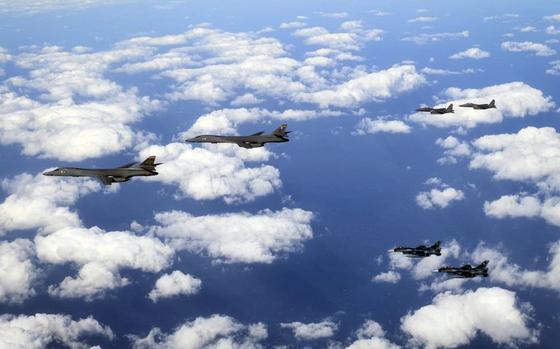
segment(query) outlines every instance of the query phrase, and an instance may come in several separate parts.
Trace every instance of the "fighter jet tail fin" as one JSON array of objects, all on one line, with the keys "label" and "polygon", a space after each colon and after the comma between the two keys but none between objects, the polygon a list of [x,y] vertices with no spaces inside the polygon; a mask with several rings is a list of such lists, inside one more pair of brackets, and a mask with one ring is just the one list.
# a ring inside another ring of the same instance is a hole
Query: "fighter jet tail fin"
[{"label": "fighter jet tail fin", "polygon": [[283,124],[281,125],[272,133],[276,136],[284,138],[292,131],[286,131],[287,129],[287,124]]},{"label": "fighter jet tail fin", "polygon": [[495,108],[495,100],[493,99],[489,104],[490,107]]},{"label": "fighter jet tail fin", "polygon": [[484,260],[486,261],[483,261],[480,265],[475,268],[479,269],[485,269],[487,266],[489,262],[489,260]]},{"label": "fighter jet tail fin", "polygon": [[162,163],[155,163],[156,156],[150,156],[142,162],[140,163],[140,167],[141,167],[147,170],[152,171],[156,169],[154,168]]},{"label": "fighter jet tail fin", "polygon": [[453,104],[450,104],[447,108],[447,112],[453,112]]},{"label": "fighter jet tail fin", "polygon": [[436,241],[433,245],[432,248],[436,248],[436,249],[440,247],[441,242],[440,241]]}]

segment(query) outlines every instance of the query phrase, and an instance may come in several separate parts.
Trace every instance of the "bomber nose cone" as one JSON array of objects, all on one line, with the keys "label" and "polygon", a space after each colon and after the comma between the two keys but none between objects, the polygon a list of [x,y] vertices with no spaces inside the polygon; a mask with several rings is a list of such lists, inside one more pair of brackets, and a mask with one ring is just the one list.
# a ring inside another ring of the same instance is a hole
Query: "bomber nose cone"
[{"label": "bomber nose cone", "polygon": [[48,176],[52,176],[56,174],[55,170],[51,170],[53,171],[47,171],[43,173],[43,175]]},{"label": "bomber nose cone", "polygon": [[198,142],[198,140],[195,136],[194,138],[190,138],[185,140],[187,142],[192,142],[190,143],[194,142]]}]

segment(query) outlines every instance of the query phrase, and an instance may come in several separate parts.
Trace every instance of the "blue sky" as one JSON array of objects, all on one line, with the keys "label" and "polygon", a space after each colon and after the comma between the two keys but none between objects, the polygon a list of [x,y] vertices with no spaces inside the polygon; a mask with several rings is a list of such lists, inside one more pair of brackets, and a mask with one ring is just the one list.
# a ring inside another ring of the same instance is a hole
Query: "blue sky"
[{"label": "blue sky", "polygon": [[[474,3],[387,1],[226,2],[86,1],[0,3],[0,155],[3,160],[0,213],[0,347],[45,348],[53,346],[119,348],[473,348],[503,346],[554,348],[558,341],[560,274],[560,135],[557,131],[560,22],[560,7],[546,1]],[[60,166],[109,167],[152,156],[163,162],[156,177],[103,187],[96,180],[42,177],[43,170]],[[292,132],[290,142],[248,150],[232,145],[188,145],[183,140],[196,134],[245,134],[272,130],[285,121]],[[489,259],[490,276],[483,280],[450,280],[432,272],[440,266],[480,262]],[[416,262],[386,251],[398,245],[415,245],[442,240],[445,254]],[[413,112],[421,105],[444,106],[454,102],[455,114],[440,116]],[[458,107],[466,101],[484,103],[495,98],[498,110],[478,111]]]}]

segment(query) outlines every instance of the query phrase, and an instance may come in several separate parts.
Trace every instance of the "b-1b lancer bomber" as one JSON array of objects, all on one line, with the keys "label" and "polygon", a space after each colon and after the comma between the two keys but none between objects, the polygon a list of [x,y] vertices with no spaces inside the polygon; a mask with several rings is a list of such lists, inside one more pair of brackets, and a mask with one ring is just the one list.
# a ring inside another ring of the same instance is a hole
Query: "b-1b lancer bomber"
[{"label": "b-1b lancer bomber", "polygon": [[472,108],[476,110],[484,110],[494,108],[496,108],[495,101],[496,100],[493,100],[489,103],[485,104],[467,103],[460,105],[460,107],[467,107]]},{"label": "b-1b lancer bomber", "polygon": [[430,112],[430,114],[441,114],[454,113],[453,106],[453,104],[451,104],[446,108],[438,108],[426,107],[422,107],[415,110],[418,112]]},{"label": "b-1b lancer bomber", "polygon": [[417,257],[421,258],[424,257],[428,257],[432,255],[440,256],[441,252],[440,241],[438,241],[431,246],[422,245],[415,247],[397,247],[392,250],[392,252],[399,252],[403,254],[408,257]]},{"label": "b-1b lancer bomber", "polygon": [[454,277],[459,278],[473,278],[478,276],[487,277],[488,275],[488,270],[487,266],[490,261],[486,260],[479,265],[474,267],[468,264],[461,267],[450,267],[448,266],[440,268],[436,271],[446,273]]},{"label": "b-1b lancer bomber", "polygon": [[275,130],[272,134],[265,134],[264,131],[258,132],[254,134],[246,136],[231,136],[209,135],[202,135],[192,138],[186,140],[186,142],[197,143],[232,143],[244,148],[250,149],[264,146],[267,143],[273,143],[288,142],[289,140],[287,137],[291,131],[286,131],[287,127],[287,124],[283,124]]},{"label": "b-1b lancer bomber", "polygon": [[90,169],[78,168],[62,167],[42,174],[46,176],[60,176],[83,177],[93,177],[99,180],[102,184],[107,185],[117,182],[125,182],[136,176],[151,176],[158,175],[155,168],[161,163],[155,163],[155,156],[150,156],[147,159],[140,163],[130,163],[117,168],[105,169]]}]

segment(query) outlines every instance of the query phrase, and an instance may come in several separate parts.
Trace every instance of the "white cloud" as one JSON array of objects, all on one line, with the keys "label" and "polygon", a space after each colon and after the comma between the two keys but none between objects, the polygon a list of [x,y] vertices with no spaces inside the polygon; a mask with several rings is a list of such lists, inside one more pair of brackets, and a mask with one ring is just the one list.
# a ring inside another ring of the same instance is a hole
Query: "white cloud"
[{"label": "white cloud", "polygon": [[387,16],[391,14],[390,12],[377,10],[373,10],[369,12],[375,16],[379,16],[381,17],[383,16]]},{"label": "white cloud", "polygon": [[55,46],[46,46],[38,50],[29,49],[16,57],[15,61],[18,66],[28,72],[28,77],[16,76],[6,80],[0,88],[0,144],[20,144],[24,155],[75,161],[115,153],[144,141],[148,136],[140,132],[135,132],[129,125],[142,119],[143,116],[161,108],[161,102],[145,97],[139,96],[137,90],[133,88],[127,90],[105,77],[114,64],[141,56],[147,52],[143,49],[133,48],[116,48],[112,50],[93,53],[86,49],[76,48],[69,52]]},{"label": "white cloud", "polygon": [[537,28],[533,26],[527,26],[520,28],[519,31],[522,32],[526,33],[531,32],[536,32],[537,30]]},{"label": "white cloud", "polygon": [[379,132],[388,133],[410,133],[411,127],[402,121],[398,120],[388,120],[381,118],[374,119],[368,118],[363,118],[356,126],[353,134],[359,135],[372,134],[381,133]]},{"label": "white cloud", "polygon": [[[541,91],[522,82],[512,82],[478,89],[463,89],[452,87],[445,90],[441,102],[436,106],[444,107],[453,102],[455,113],[441,115],[422,113],[415,113],[410,115],[409,119],[418,123],[432,125],[438,127],[460,127],[472,128],[480,124],[500,123],[504,117],[524,117],[528,115],[533,115],[551,110],[555,105],[551,97],[545,97]],[[465,103],[489,103],[492,98],[496,100],[497,109],[477,110],[470,108],[462,108],[458,105]]]},{"label": "white cloud", "polygon": [[330,106],[343,107],[354,107],[366,102],[377,102],[394,97],[398,94],[412,90],[425,84],[426,80],[423,76],[417,73],[415,67],[411,65],[397,65],[388,69],[367,74],[350,80],[339,85],[332,89],[308,93],[301,93],[296,97],[299,101],[319,104],[323,108]]},{"label": "white cloud", "polygon": [[37,256],[41,261],[59,265],[69,263],[77,265],[80,269],[76,277],[67,277],[57,286],[49,286],[49,294],[64,298],[84,297],[88,300],[101,296],[108,290],[128,285],[128,280],[119,275],[119,270],[124,268],[141,270],[147,272],[158,272],[170,265],[174,251],[157,239],[145,236],[136,236],[130,232],[118,231],[105,232],[98,227],[88,228],[66,228],[45,236],[36,236],[35,241]]},{"label": "white cloud", "polygon": [[0,13],[9,13],[30,15],[43,12],[48,12],[58,10],[58,11],[81,10],[92,7],[109,5],[123,3],[123,0],[44,0],[20,0],[16,1],[4,1],[0,2]]},{"label": "white cloud", "polygon": [[113,339],[114,335],[110,328],[103,326],[97,321],[91,317],[78,320],[79,321],[72,320],[70,316],[57,314],[45,314],[40,313],[28,316],[24,315],[13,315],[5,314],[0,317],[0,347],[14,349],[41,349],[49,347],[53,345],[59,346],[63,345],[72,348],[86,348],[88,347],[83,338],[89,336],[104,337],[109,339]]},{"label": "white cloud", "polygon": [[245,94],[235,98],[231,103],[232,106],[237,106],[250,105],[259,104],[263,102],[264,100],[256,97],[252,94],[250,93],[246,93],[248,94]]},{"label": "white cloud", "polygon": [[401,277],[400,273],[393,271],[387,271],[389,272],[384,272],[377,275],[372,278],[372,281],[377,282],[396,283],[400,281]]},{"label": "white cloud", "polygon": [[9,194],[0,205],[0,235],[16,230],[39,229],[39,233],[50,233],[66,227],[78,227],[82,224],[78,214],[69,208],[81,197],[87,194],[100,189],[100,185],[94,181],[74,178],[68,179],[53,177],[46,177],[41,174],[35,176],[25,173],[10,179],[4,179],[1,184],[2,189]]},{"label": "white cloud", "polygon": [[345,346],[345,349],[398,349],[401,347],[394,344],[389,341],[384,337],[385,333],[380,324],[372,320],[366,320],[362,326],[356,331],[356,335],[357,339],[347,346]]},{"label": "white cloud", "polygon": [[515,293],[507,290],[496,288],[483,288],[456,295],[448,293],[443,293],[436,296],[431,304],[423,307],[401,318],[401,329],[411,337],[410,341],[412,345],[423,346],[429,349],[442,348],[452,348],[470,343],[479,332],[488,336],[494,343],[512,345],[523,343],[538,343],[538,332],[529,327],[530,318],[525,305],[519,303]]},{"label": "white cloud", "polygon": [[538,198],[531,196],[509,195],[505,195],[496,200],[491,202],[485,201],[484,206],[485,215],[496,218],[517,217],[533,217],[538,216],[541,212],[541,203]]},{"label": "white cloud", "polygon": [[306,23],[301,21],[292,21],[290,22],[284,22],[278,27],[281,29],[296,29],[301,28],[306,26]]},{"label": "white cloud", "polygon": [[520,18],[520,15],[518,14],[501,14],[503,15],[499,15],[484,17],[484,21],[499,20],[505,21],[509,21],[514,20]]},{"label": "white cloud", "polygon": [[548,251],[550,255],[547,259],[550,261],[546,271],[522,269],[519,265],[510,263],[507,256],[499,250],[486,247],[484,244],[479,244],[475,250],[471,254],[472,258],[479,260],[490,260],[489,269],[489,279],[494,282],[500,282],[505,284],[510,287],[515,286],[550,289],[560,293],[560,240],[551,245]]},{"label": "white cloud", "polygon": [[11,242],[0,242],[0,302],[15,303],[21,303],[28,298],[34,295],[35,291],[33,287],[38,277],[40,272],[33,264],[31,260],[34,255],[33,243],[30,240],[18,239]]},{"label": "white cloud", "polygon": [[560,60],[554,60],[556,61],[549,62],[550,67],[546,70],[546,73],[552,75],[560,75]]},{"label": "white cloud", "polygon": [[408,22],[411,23],[419,22],[422,23],[438,21],[439,19],[438,17],[422,16],[412,19],[409,19]]},{"label": "white cloud", "polygon": [[141,151],[141,157],[155,155],[163,164],[158,167],[158,176],[148,177],[144,180],[178,185],[183,196],[188,196],[198,200],[210,200],[222,197],[227,203],[250,201],[262,196],[270,194],[281,186],[280,174],[276,168],[268,165],[262,165],[258,167],[247,167],[245,161],[263,161],[268,159],[271,154],[263,148],[249,150],[240,148],[235,145],[228,145],[219,147],[213,147],[214,151],[205,148],[197,147],[182,143],[171,143],[165,146],[153,145]]},{"label": "white cloud", "polygon": [[153,328],[145,338],[141,338],[133,335],[129,336],[133,343],[133,349],[169,349],[176,348],[187,349],[210,348],[251,349],[260,349],[265,348],[259,343],[268,337],[268,333],[265,325],[261,323],[246,325],[241,324],[234,319],[230,317],[222,315],[213,315],[207,318],[199,317],[192,321],[186,322],[178,327],[170,334],[163,333],[159,328]]},{"label": "white cloud", "polygon": [[332,49],[349,50],[357,50],[362,47],[366,43],[372,41],[380,41],[382,38],[383,30],[377,29],[365,29],[363,26],[361,21],[350,21],[342,23],[341,28],[345,32],[338,32],[332,33],[323,27],[309,27],[296,30],[293,34],[294,36],[304,38],[304,42],[309,45],[314,45],[327,47]]},{"label": "white cloud", "polygon": [[162,275],[156,282],[154,288],[149,292],[148,296],[154,303],[163,298],[168,298],[180,295],[191,295],[196,294],[200,291],[202,283],[200,280],[187,274],[182,273],[181,271],[176,270],[171,273]]},{"label": "white cloud", "polygon": [[479,69],[475,69],[469,68],[458,71],[454,71],[445,69],[440,69],[427,67],[423,67],[421,71],[423,74],[430,75],[443,75],[441,76],[452,75],[473,74],[478,72],[482,72],[484,70]]},{"label": "white cloud", "polygon": [[490,53],[479,48],[474,47],[467,49],[467,50],[456,53],[450,56],[451,59],[461,59],[465,58],[480,59],[490,57]]},{"label": "white cloud", "polygon": [[330,320],[325,320],[318,323],[305,323],[297,322],[285,323],[281,323],[281,328],[287,328],[292,329],[295,337],[299,340],[306,340],[306,341],[319,339],[332,337],[338,329],[338,325]]},{"label": "white cloud", "polygon": [[545,32],[550,35],[555,35],[560,34],[560,30],[559,30],[553,25],[549,25],[551,26],[546,27]]},{"label": "white cloud", "polygon": [[538,56],[550,56],[556,54],[556,51],[548,46],[543,44],[531,42],[530,41],[518,42],[507,41],[502,43],[501,46],[502,50],[513,52],[532,52]]},{"label": "white cloud", "polygon": [[323,17],[338,19],[345,18],[349,16],[350,15],[346,12],[330,12],[332,13],[319,12],[319,14]]},{"label": "white cloud", "polygon": [[560,190],[560,136],[554,128],[548,127],[539,128],[527,127],[514,134],[507,134],[489,135],[478,138],[472,143],[477,150],[472,156],[470,168],[475,169],[487,169],[494,173],[494,178],[501,180],[525,181],[537,184],[542,190]]},{"label": "white cloud", "polygon": [[425,192],[420,192],[416,197],[416,203],[424,209],[440,208],[444,208],[450,205],[454,201],[459,201],[464,199],[465,197],[464,193],[460,190],[450,187],[444,183],[427,180],[426,184],[438,186],[439,188],[434,188],[429,191]]},{"label": "white cloud", "polygon": [[406,41],[411,41],[419,45],[426,44],[430,42],[438,42],[445,39],[458,39],[465,38],[469,37],[469,31],[463,31],[461,32],[451,32],[430,34],[424,33],[406,37],[401,40]]},{"label": "white cloud", "polygon": [[438,163],[442,164],[446,164],[450,163],[453,164],[457,162],[457,157],[465,157],[471,155],[471,149],[468,143],[462,142],[454,136],[449,136],[445,139],[439,138],[436,140],[436,144],[443,148],[445,157],[438,159]]},{"label": "white cloud", "polygon": [[548,20],[559,21],[560,21],[560,14],[554,14],[556,15],[545,16],[544,19]]},{"label": "white cloud", "polygon": [[310,224],[313,217],[313,213],[299,209],[289,209],[285,208],[280,211],[263,210],[254,215],[242,212],[217,215],[193,216],[185,212],[176,211],[166,212],[156,214],[155,219],[160,225],[151,228],[151,232],[163,238],[172,246],[177,249],[184,249],[197,253],[206,255],[217,261],[228,263],[271,263],[282,254],[292,252],[301,247],[303,242],[312,238],[313,234]]}]

